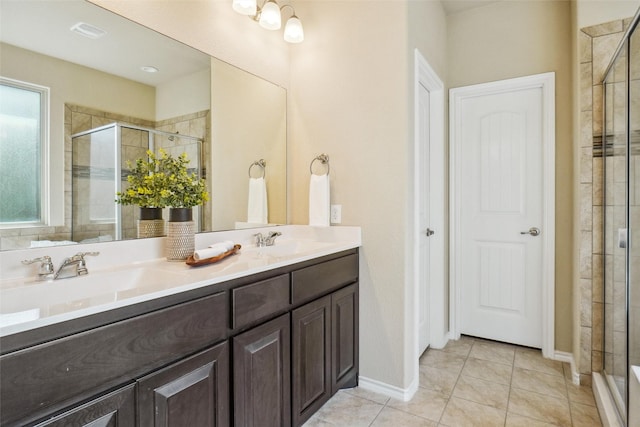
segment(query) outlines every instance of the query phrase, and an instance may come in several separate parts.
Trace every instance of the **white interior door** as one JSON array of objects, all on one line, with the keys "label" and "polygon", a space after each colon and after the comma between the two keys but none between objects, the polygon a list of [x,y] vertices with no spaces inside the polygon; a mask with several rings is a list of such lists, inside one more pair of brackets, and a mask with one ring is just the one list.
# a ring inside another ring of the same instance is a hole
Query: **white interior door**
[{"label": "white interior door", "polygon": [[456,243],[457,283],[459,290],[459,331],[465,334],[539,348],[543,345],[543,282],[543,240],[541,234],[548,232],[544,228],[543,159],[545,124],[543,117],[543,88],[527,86],[516,87],[486,92],[480,95],[466,97],[458,102],[456,116],[457,159],[456,210],[458,222]]},{"label": "white interior door", "polygon": [[433,233],[430,221],[430,152],[430,93],[421,83],[418,89],[418,126],[420,151],[419,152],[420,159],[419,178],[420,192],[421,196],[418,201],[419,223],[419,267],[418,340],[418,354],[420,355],[428,348],[430,341],[430,326],[429,295],[430,285],[429,281],[430,261],[430,238]]}]

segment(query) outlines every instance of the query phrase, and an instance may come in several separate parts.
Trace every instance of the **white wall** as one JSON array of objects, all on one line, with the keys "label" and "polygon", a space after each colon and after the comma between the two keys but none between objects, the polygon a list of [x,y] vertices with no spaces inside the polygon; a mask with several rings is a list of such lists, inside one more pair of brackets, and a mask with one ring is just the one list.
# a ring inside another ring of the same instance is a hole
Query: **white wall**
[{"label": "white wall", "polygon": [[211,105],[210,97],[211,79],[211,74],[209,69],[205,69],[189,75],[178,78],[156,86],[156,114],[155,121],[160,121],[210,109]]},{"label": "white wall", "polygon": [[346,1],[307,1],[296,4],[298,15],[304,16],[306,38],[303,44],[292,48],[290,101],[289,105],[290,183],[291,219],[300,225],[308,221],[309,162],[322,151],[330,156],[331,172],[331,204],[342,204],[342,224],[363,226],[360,279],[360,375],[405,390],[418,378],[412,368],[415,357],[412,353],[413,325],[405,323],[407,294],[413,285],[406,261],[409,256],[408,250],[410,183],[412,179],[413,109],[413,49],[418,45],[436,69],[443,72],[445,67],[444,14],[438,2],[413,2],[379,1],[366,3]]}]

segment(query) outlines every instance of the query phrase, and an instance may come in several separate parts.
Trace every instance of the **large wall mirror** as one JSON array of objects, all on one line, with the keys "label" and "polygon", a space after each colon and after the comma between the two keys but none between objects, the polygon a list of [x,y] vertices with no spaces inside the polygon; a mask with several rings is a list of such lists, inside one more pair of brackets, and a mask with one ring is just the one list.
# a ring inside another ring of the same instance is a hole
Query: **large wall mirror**
[{"label": "large wall mirror", "polygon": [[[21,208],[0,211],[0,250],[136,238],[137,207],[115,205],[115,188],[126,185],[127,162],[144,157],[147,149],[164,150],[173,154],[188,153],[192,167],[206,177],[211,200],[196,212],[200,231],[214,231],[286,223],[286,93],[285,89],[83,0],[35,1],[0,1],[0,75],[3,93],[31,93],[32,89],[42,88],[48,109],[37,127],[48,128],[45,144],[36,156],[43,166],[15,168],[32,149],[25,148],[24,138],[0,134],[0,198],[4,206]],[[21,129],[27,122],[35,120],[28,108],[15,108],[18,103],[0,94],[0,127],[15,126]],[[35,210],[22,223],[23,203]],[[29,189],[35,185],[40,191],[36,194]]]}]

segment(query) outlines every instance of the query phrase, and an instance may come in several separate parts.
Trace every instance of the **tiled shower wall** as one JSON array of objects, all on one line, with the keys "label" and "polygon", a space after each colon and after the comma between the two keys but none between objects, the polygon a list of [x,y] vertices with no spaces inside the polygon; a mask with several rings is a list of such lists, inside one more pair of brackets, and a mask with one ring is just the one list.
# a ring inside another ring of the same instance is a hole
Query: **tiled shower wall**
[{"label": "tiled shower wall", "polygon": [[592,371],[600,372],[603,367],[603,309],[604,299],[603,286],[604,282],[603,269],[603,165],[602,161],[603,91],[602,81],[606,70],[618,45],[631,21],[631,18],[583,28],[580,33],[579,47],[580,57],[580,146],[581,152],[579,168],[580,174],[580,248],[579,281],[581,301],[580,308],[580,335],[581,351],[578,369],[582,379],[587,380]]}]

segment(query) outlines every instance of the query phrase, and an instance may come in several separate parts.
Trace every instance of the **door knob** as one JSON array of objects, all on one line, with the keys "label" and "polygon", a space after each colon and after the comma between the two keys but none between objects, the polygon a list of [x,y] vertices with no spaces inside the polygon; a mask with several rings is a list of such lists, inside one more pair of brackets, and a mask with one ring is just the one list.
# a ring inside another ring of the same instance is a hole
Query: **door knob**
[{"label": "door knob", "polygon": [[432,236],[435,232],[436,231],[429,229],[431,228],[427,228],[425,232],[425,233],[427,237]]},{"label": "door knob", "polygon": [[536,236],[540,235],[541,232],[539,228],[535,227],[531,227],[528,231],[524,231],[519,233],[523,235],[526,234],[528,234],[532,236]]}]

